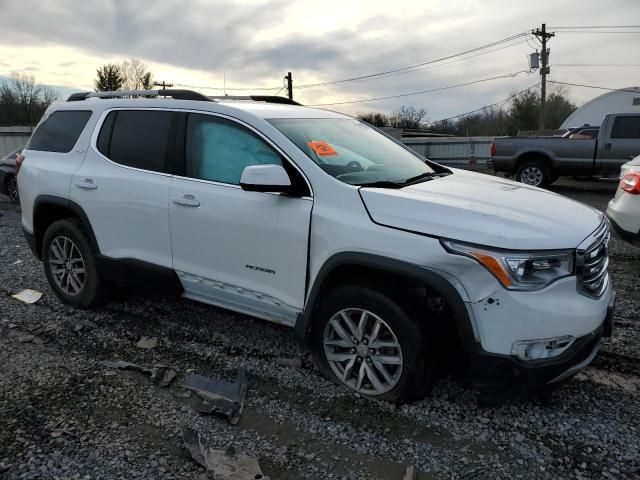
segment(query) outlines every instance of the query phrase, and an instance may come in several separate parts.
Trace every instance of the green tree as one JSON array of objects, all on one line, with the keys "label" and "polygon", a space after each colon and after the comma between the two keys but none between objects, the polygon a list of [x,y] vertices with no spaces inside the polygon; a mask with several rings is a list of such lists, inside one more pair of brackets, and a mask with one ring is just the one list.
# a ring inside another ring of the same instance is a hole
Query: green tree
[{"label": "green tree", "polygon": [[124,83],[124,78],[118,65],[114,64],[105,64],[97,70],[97,78],[94,82],[94,87],[96,91],[113,91],[120,90]]},{"label": "green tree", "polygon": [[517,135],[520,130],[535,130],[538,128],[540,105],[540,96],[538,92],[534,90],[528,90],[513,98],[507,121],[507,133],[510,135]]}]

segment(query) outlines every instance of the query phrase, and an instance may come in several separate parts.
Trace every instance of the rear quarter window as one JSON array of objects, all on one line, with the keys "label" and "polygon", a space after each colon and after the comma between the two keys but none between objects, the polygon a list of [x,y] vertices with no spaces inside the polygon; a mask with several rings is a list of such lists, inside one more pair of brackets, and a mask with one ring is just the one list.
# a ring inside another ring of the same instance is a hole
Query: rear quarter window
[{"label": "rear quarter window", "polygon": [[73,148],[91,116],[92,111],[66,111],[57,111],[50,114],[37,128],[31,138],[27,147],[28,150],[44,151],[62,153],[69,153]]}]

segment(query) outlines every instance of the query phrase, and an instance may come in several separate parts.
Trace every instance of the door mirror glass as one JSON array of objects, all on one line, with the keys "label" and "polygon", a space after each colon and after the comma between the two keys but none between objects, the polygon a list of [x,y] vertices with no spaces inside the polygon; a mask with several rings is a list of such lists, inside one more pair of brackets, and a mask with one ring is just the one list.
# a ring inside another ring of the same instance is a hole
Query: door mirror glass
[{"label": "door mirror glass", "polygon": [[293,188],[289,176],[283,166],[270,164],[272,165],[254,165],[248,166],[243,169],[240,181],[240,185],[242,189],[247,191],[291,193]]}]

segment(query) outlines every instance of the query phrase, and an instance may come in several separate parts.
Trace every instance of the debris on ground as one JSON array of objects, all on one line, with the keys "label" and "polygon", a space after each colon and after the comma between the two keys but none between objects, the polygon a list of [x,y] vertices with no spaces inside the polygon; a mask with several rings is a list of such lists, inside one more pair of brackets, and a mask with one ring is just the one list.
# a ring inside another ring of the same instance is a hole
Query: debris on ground
[{"label": "debris on ground", "polygon": [[20,332],[19,331],[16,335],[16,339],[21,343],[29,343],[34,341],[35,340],[35,336],[33,335],[27,334]]},{"label": "debris on ground", "polygon": [[294,368],[298,369],[302,368],[302,360],[297,358],[277,358],[275,361],[278,365],[286,367]]},{"label": "debris on ground", "polygon": [[30,289],[26,289],[16,294],[12,295],[12,297],[18,300],[28,304],[33,304],[37,302],[43,296],[42,292]]},{"label": "debris on ground", "polygon": [[211,476],[217,480],[241,480],[256,479],[269,480],[263,474],[260,466],[258,460],[245,454],[236,452],[234,448],[230,447],[225,450],[221,449],[216,449],[204,446],[199,432],[189,427],[183,426],[182,431],[184,444],[189,451],[193,459],[199,464],[204,467]]},{"label": "debris on ground", "polygon": [[236,425],[238,422],[243,409],[247,390],[247,374],[244,368],[238,369],[236,380],[231,382],[193,374],[187,375],[182,383],[182,387],[193,391],[203,400],[197,410],[202,413],[215,414],[221,415],[227,417],[232,425]]},{"label": "debris on ground", "polygon": [[62,331],[63,327],[60,323],[55,322],[53,323],[45,323],[35,326],[28,331],[32,334],[39,335],[44,333],[57,332]]},{"label": "debris on ground", "polygon": [[22,263],[22,260],[19,259],[15,261],[10,265],[18,265]]},{"label": "debris on ground", "polygon": [[403,477],[403,480],[416,480],[416,474],[415,467],[412,465],[406,468],[405,473]]},{"label": "debris on ground", "polygon": [[162,365],[155,365],[152,367],[141,366],[137,364],[120,360],[105,360],[99,363],[101,365],[109,368],[129,370],[137,371],[149,375],[154,384],[160,387],[164,388],[169,386],[177,376],[177,372],[174,370]]},{"label": "debris on ground", "polygon": [[147,350],[155,348],[158,344],[158,340],[157,337],[146,337],[144,336],[140,338],[140,340],[136,343],[136,347],[143,349],[147,349]]}]

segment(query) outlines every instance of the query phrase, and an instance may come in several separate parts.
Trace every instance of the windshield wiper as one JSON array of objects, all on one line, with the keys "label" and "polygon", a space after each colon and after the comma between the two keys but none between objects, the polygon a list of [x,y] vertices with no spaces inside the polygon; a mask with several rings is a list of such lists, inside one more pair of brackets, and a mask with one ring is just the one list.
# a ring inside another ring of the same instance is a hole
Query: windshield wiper
[{"label": "windshield wiper", "polygon": [[451,174],[448,172],[444,172],[440,173],[434,172],[424,172],[420,174],[409,178],[402,182],[403,186],[406,186],[411,184],[418,183],[423,180],[433,179],[433,178],[445,176]]},{"label": "windshield wiper", "polygon": [[361,187],[367,187],[388,188],[401,188],[405,186],[405,184],[401,182],[385,181],[375,181],[377,182],[364,183],[354,184]]}]

